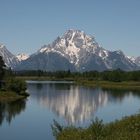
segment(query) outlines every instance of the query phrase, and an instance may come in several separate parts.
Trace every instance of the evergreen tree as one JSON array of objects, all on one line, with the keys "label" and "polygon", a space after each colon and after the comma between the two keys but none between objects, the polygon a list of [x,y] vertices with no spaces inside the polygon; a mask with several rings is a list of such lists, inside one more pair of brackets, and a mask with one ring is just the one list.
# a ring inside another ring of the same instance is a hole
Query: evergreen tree
[{"label": "evergreen tree", "polygon": [[1,56],[0,57],[0,87],[1,89],[2,82],[4,75],[4,70],[5,64]]}]

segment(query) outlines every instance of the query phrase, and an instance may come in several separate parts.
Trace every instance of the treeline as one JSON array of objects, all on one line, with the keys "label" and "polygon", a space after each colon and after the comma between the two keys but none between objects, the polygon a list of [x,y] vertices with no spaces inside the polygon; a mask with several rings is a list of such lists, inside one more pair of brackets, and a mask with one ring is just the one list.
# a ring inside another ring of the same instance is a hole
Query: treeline
[{"label": "treeline", "polygon": [[26,71],[14,72],[13,74],[16,76],[29,76],[46,77],[55,79],[64,79],[62,78],[76,79],[80,78],[88,80],[96,80],[111,81],[115,82],[128,81],[140,81],[140,71],[128,71],[130,72],[123,71],[119,69],[111,71],[109,71],[97,72],[99,71],[82,72],[84,73],[76,72],[70,72],[69,70],[67,71],[61,71],[51,72],[39,71],[41,70],[35,71]]}]

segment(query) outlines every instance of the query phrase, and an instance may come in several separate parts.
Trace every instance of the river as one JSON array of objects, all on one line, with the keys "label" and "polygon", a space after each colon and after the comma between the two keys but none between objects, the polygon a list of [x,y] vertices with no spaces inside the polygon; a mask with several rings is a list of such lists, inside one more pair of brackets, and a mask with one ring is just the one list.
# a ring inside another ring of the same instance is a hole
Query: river
[{"label": "river", "polygon": [[88,126],[95,117],[102,119],[105,123],[113,121],[117,119],[121,119],[122,117],[131,115],[139,112],[140,106],[140,92],[129,91],[125,91],[107,90],[99,88],[93,88],[76,85],[72,82],[60,81],[27,81],[27,90],[30,95],[30,97],[26,100],[9,103],[0,103],[0,139],[3,140],[53,140],[55,139],[52,134],[51,126],[54,120],[63,125],[71,125],[84,127]]}]

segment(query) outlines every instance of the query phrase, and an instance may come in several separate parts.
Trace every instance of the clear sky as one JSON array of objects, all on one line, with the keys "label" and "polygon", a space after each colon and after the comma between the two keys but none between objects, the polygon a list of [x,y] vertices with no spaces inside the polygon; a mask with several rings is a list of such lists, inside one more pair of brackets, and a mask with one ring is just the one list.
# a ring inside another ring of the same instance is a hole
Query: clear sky
[{"label": "clear sky", "polygon": [[87,34],[94,35],[97,41],[100,45],[106,49],[113,50],[122,50],[125,54],[133,56],[140,56],[140,0],[0,0],[0,43],[4,43],[12,53],[17,54],[23,52],[30,54],[38,50],[42,45],[50,43],[58,36],[61,36],[66,30],[71,29],[77,29],[84,30]]}]

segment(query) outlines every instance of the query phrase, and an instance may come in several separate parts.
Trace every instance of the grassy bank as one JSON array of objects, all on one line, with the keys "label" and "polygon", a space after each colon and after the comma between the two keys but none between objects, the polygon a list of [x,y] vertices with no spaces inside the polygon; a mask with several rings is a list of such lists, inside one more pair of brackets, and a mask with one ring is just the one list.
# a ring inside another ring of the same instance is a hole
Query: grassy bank
[{"label": "grassy bank", "polygon": [[43,81],[48,80],[52,81],[50,80],[54,81],[52,80],[60,81],[58,80],[63,81],[63,80],[70,81],[74,81],[76,84],[90,87],[100,87],[105,89],[109,89],[124,90],[133,90],[140,91],[140,82],[138,81],[131,81],[115,82],[108,81],[96,80],[88,80],[85,78],[74,78],[70,77],[60,78],[52,77],[48,77],[44,76],[46,77],[40,76],[41,77],[33,76],[28,76],[30,77],[24,76],[17,76],[16,79],[20,80],[24,80],[24,81],[28,80],[32,80]]},{"label": "grassy bank", "polygon": [[128,117],[126,117],[119,121],[116,121],[112,123],[107,124],[103,124],[102,121],[97,120],[99,119],[94,120],[88,128],[82,129],[84,128],[67,127],[63,127],[55,123],[53,127],[52,128],[57,140],[139,140],[140,138],[140,114],[136,115],[135,115]]},{"label": "grassy bank", "polygon": [[0,102],[8,102],[20,100],[26,98],[26,96],[24,95],[19,95],[14,92],[10,91],[0,91]]},{"label": "grassy bank", "polygon": [[100,87],[104,89],[109,89],[124,90],[136,90],[140,91],[140,82],[132,81],[115,82],[105,81],[90,81],[82,79],[80,79],[76,80],[76,82],[77,84],[91,87]]}]

